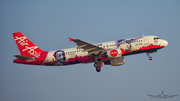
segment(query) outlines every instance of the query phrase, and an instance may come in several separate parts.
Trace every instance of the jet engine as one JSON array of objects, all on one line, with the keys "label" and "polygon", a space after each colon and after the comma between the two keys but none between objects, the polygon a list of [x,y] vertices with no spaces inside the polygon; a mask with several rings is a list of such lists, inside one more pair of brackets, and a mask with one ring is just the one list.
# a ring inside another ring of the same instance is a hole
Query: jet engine
[{"label": "jet engine", "polygon": [[124,55],[123,57],[118,58],[105,61],[104,60],[104,65],[108,65],[115,66],[123,65],[125,63],[124,59]]},{"label": "jet engine", "polygon": [[124,53],[125,52],[124,49],[120,48],[116,49],[109,50],[102,54],[101,57],[115,58],[120,58]]}]

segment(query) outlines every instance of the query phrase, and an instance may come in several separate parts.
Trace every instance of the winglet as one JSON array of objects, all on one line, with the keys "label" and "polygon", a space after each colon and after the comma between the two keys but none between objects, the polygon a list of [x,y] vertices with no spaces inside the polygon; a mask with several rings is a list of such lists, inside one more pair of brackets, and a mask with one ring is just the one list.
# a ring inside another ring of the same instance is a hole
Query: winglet
[{"label": "winglet", "polygon": [[74,39],[69,37],[70,41],[70,42],[74,40]]}]

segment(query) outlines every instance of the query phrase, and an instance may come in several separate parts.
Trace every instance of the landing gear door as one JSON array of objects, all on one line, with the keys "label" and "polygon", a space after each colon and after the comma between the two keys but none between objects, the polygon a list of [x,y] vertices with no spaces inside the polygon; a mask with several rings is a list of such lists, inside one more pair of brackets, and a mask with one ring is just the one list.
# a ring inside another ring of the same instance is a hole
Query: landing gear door
[{"label": "landing gear door", "polygon": [[143,39],[144,37],[144,45],[149,45],[149,43],[148,36],[144,36]]}]

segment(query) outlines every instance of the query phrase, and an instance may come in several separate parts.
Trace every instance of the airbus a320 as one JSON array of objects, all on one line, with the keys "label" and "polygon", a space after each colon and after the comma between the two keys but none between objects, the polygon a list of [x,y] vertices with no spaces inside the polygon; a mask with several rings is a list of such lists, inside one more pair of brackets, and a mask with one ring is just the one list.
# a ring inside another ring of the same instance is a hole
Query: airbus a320
[{"label": "airbus a320", "polygon": [[162,39],[157,36],[151,36],[153,35],[146,36],[142,36],[131,38],[124,39],[113,41],[94,44],[89,43],[78,39],[69,38],[70,42],[72,41],[76,43],[76,47],[72,48],[55,50],[56,51],[46,51],[42,50],[33,43],[26,37],[20,32],[12,33],[20,52],[20,55],[14,55],[17,59],[14,60],[14,63],[26,64],[31,65],[54,66],[58,66],[71,65],[81,63],[94,63],[94,67],[95,67],[97,72],[100,72],[103,65],[103,64],[106,65],[117,66],[125,64],[124,57],[125,56],[142,53],[147,53],[149,60],[153,60],[149,53],[152,53],[157,52],[158,49],[162,49],[168,45],[167,41]]},{"label": "airbus a320", "polygon": [[157,99],[162,98],[166,98],[164,99],[172,98],[178,95],[164,95],[163,92],[163,90],[161,94],[162,95],[152,95],[146,94],[149,96],[153,98],[159,98]]}]

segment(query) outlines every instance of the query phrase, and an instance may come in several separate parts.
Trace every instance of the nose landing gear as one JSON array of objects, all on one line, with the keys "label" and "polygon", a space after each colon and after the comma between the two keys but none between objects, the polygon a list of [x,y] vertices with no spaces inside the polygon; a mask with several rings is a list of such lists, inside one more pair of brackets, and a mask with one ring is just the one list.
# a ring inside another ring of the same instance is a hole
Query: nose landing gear
[{"label": "nose landing gear", "polygon": [[146,52],[149,58],[149,60],[152,60],[152,58],[148,52]]}]

